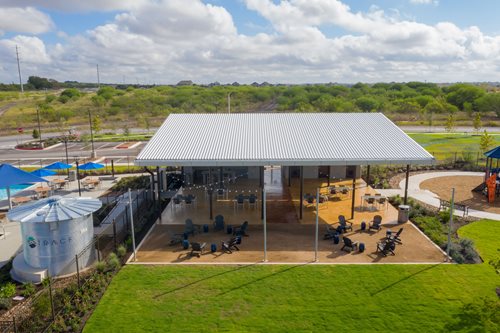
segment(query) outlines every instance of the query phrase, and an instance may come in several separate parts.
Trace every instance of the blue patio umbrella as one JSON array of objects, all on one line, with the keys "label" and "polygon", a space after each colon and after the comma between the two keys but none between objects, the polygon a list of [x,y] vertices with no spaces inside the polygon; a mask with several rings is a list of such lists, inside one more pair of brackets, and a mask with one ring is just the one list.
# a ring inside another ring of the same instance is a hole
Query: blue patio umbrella
[{"label": "blue patio umbrella", "polygon": [[0,188],[6,188],[8,198],[9,206],[11,210],[12,206],[10,195],[10,186],[24,184],[29,183],[48,182],[45,179],[32,174],[17,168],[9,164],[0,164]]},{"label": "blue patio umbrella", "polygon": [[31,174],[40,177],[51,176],[56,174],[56,172],[49,170],[47,170],[43,168],[30,172]]},{"label": "blue patio umbrella", "polygon": [[83,170],[91,170],[104,168],[105,166],[102,164],[92,162],[88,162],[84,164],[78,166],[78,169]]},{"label": "blue patio umbrella", "polygon": [[53,170],[57,170],[68,169],[72,168],[72,165],[61,162],[55,162],[45,167],[45,169]]}]

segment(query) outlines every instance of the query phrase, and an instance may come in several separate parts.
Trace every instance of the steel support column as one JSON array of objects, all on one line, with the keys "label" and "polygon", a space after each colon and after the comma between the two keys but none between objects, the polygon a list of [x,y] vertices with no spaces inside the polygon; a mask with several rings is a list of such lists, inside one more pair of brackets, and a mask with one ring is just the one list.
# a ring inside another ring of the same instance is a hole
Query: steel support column
[{"label": "steel support column", "polygon": [[303,170],[303,166],[300,166],[300,199],[299,197],[300,205],[300,214],[299,219],[302,220],[303,216],[303,189],[304,183]]},{"label": "steel support column", "polygon": [[367,165],[367,176],[366,180],[368,187],[370,184],[370,165]]},{"label": "steel support column", "polygon": [[352,194],[351,211],[351,219],[355,218],[354,217],[355,206],[356,190],[356,173],[355,173],[353,178],[352,189]]},{"label": "steel support column", "polygon": [[408,187],[410,170],[410,166],[408,163],[406,170],[406,179],[405,186],[404,201],[404,205],[407,205],[408,193]]}]

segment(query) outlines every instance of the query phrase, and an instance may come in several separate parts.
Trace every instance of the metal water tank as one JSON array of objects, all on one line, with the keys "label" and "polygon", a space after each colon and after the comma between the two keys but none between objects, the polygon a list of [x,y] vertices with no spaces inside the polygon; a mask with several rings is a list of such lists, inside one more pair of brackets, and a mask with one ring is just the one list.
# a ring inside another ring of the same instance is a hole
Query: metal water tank
[{"label": "metal water tank", "polygon": [[[100,200],[82,197],[72,198],[64,198],[60,196],[55,196],[41,200],[12,209],[7,215],[9,221],[20,222],[23,248],[23,256],[26,264],[34,268],[47,269],[51,276],[64,275],[76,272],[76,265],[70,263],[75,261],[75,255],[78,254],[92,242],[94,230],[93,226],[92,213],[100,208],[102,204]],[[92,247],[79,258],[80,269],[95,262],[95,254]]]}]

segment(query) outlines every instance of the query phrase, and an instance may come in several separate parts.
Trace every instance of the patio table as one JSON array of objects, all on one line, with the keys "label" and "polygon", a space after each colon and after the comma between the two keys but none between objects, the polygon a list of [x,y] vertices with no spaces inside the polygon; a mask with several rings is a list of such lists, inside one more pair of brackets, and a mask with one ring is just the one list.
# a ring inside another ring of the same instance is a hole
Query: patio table
[{"label": "patio table", "polygon": [[[368,199],[374,199],[374,204],[379,202],[377,201],[384,198],[386,203],[388,198],[386,196],[378,195],[368,195],[366,194],[361,196],[361,209],[364,210],[364,203],[368,201]],[[372,205],[373,207],[373,204]]]}]

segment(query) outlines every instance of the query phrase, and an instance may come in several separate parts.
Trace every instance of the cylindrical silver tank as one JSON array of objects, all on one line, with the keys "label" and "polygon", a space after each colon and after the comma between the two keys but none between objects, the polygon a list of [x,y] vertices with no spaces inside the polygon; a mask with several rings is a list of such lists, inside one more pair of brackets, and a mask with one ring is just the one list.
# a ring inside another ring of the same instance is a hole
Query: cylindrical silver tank
[{"label": "cylindrical silver tank", "polygon": [[[63,198],[58,195],[13,209],[8,214],[9,221],[20,222],[23,245],[23,256],[26,263],[31,267],[48,269],[50,276],[70,274],[76,272],[75,255],[81,253],[93,240],[93,226],[92,213],[100,208],[102,204],[99,199],[83,198]],[[80,269],[92,264],[95,259],[94,246],[90,246],[79,258],[79,265]]]}]

